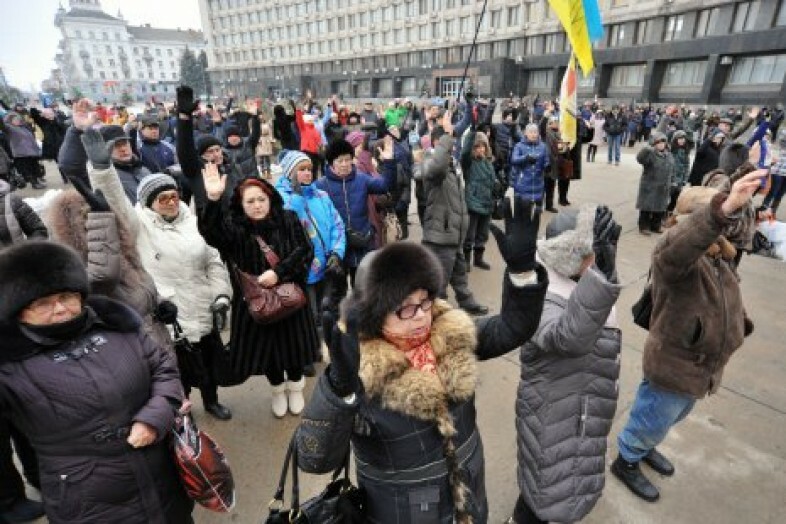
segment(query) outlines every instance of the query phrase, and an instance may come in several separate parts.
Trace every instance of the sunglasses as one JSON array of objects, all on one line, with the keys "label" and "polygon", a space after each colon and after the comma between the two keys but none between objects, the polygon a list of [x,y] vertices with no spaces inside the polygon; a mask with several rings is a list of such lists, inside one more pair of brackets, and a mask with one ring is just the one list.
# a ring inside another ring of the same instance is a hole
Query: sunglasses
[{"label": "sunglasses", "polygon": [[395,313],[398,318],[402,320],[407,320],[412,318],[416,315],[418,310],[425,312],[428,312],[432,308],[434,300],[430,298],[427,298],[418,304],[410,304],[402,306],[395,310]]},{"label": "sunglasses", "polygon": [[173,192],[171,193],[163,193],[157,196],[156,200],[158,203],[163,205],[171,203],[175,203],[179,201],[179,196],[177,192]]}]

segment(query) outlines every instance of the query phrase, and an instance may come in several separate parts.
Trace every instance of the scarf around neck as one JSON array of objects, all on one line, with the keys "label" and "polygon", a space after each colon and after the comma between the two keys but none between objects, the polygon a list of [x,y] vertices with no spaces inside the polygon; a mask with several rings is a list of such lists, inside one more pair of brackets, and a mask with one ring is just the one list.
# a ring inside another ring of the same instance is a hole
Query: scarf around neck
[{"label": "scarf around neck", "polygon": [[405,354],[412,367],[418,370],[436,374],[437,360],[430,342],[431,330],[429,329],[424,334],[417,336],[395,335],[383,329],[383,338]]}]

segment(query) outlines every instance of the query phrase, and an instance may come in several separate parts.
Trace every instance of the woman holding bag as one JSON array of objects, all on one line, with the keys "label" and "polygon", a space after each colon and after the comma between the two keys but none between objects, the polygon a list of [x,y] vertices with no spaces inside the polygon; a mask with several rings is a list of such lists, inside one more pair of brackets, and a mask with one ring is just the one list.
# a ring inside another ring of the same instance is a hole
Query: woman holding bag
[{"label": "woman holding bag", "polygon": [[[313,247],[295,212],[284,209],[283,200],[273,186],[264,180],[246,179],[235,188],[228,213],[224,211],[221,201],[226,186],[226,175],[220,175],[216,164],[207,163],[203,171],[203,184],[195,184],[194,192],[197,208],[203,210],[199,218],[199,228],[207,243],[217,249],[230,267],[233,289],[230,348],[234,371],[239,376],[265,375],[273,387],[272,410],[276,417],[283,417],[288,410],[296,416],[303,410],[304,367],[312,363],[319,343],[314,319],[307,304],[290,315],[274,322],[263,324],[254,320],[245,301],[241,282],[242,274],[253,275],[260,286],[271,289],[280,284],[293,283],[304,289],[313,257]],[[280,261],[273,267],[263,249],[272,251]]]}]

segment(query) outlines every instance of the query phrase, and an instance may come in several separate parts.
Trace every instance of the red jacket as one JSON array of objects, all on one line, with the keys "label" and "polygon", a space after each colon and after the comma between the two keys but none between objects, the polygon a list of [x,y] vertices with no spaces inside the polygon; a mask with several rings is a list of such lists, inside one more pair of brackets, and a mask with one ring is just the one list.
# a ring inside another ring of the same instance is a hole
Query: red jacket
[{"label": "red jacket", "polygon": [[319,132],[314,125],[313,122],[306,123],[303,118],[303,112],[299,108],[296,112],[296,122],[300,135],[300,150],[307,153],[318,154],[322,140]]}]

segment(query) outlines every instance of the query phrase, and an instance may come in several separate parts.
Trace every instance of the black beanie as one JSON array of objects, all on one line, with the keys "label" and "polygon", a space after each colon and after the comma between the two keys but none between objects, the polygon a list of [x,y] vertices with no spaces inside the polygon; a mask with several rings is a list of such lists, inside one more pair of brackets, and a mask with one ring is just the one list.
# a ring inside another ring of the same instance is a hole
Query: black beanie
[{"label": "black beanie", "polygon": [[197,151],[200,156],[209,148],[215,146],[222,146],[221,142],[218,139],[211,135],[203,135],[198,138],[196,143],[197,147]]},{"label": "black beanie", "polygon": [[329,165],[333,163],[334,160],[340,156],[348,154],[354,158],[355,150],[350,143],[343,139],[339,139],[330,143],[325,153],[326,159]]},{"label": "black beanie", "polygon": [[88,293],[88,279],[85,266],[79,255],[71,248],[55,242],[39,240],[30,240],[13,245],[0,252],[0,323],[13,324],[20,312],[32,302],[43,297],[57,293],[69,291],[78,292],[85,298]]},{"label": "black beanie", "polygon": [[240,136],[242,137],[239,126],[234,125],[230,125],[225,128],[225,137],[227,138],[231,136]]},{"label": "black beanie", "polygon": [[410,294],[419,289],[425,290],[431,298],[436,298],[442,287],[444,273],[440,262],[430,250],[414,242],[403,241],[390,244],[365,256],[357,270],[355,286],[349,300],[348,306],[357,311],[359,332],[362,336],[371,338],[380,336],[387,315],[395,311]]}]

